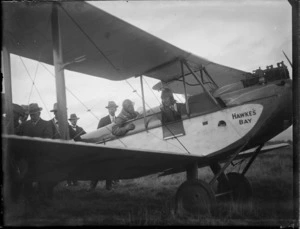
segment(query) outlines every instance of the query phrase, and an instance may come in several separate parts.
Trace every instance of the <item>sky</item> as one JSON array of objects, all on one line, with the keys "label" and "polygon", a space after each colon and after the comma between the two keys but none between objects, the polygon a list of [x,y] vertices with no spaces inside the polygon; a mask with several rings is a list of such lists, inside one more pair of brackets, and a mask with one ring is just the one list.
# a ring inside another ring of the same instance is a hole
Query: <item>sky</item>
[{"label": "sky", "polygon": [[[114,1],[110,2],[98,1],[89,2],[93,5],[170,43],[182,49],[220,64],[251,72],[259,67],[264,68],[269,65],[282,61],[289,65],[283,54],[282,49],[290,59],[292,55],[292,46],[291,7],[287,0],[251,0],[232,1],[225,1]],[[136,109],[142,110],[140,79],[132,78],[126,81],[112,81],[95,77],[88,77],[75,72],[65,71],[65,78],[67,90],[67,100],[68,116],[72,113],[76,113],[80,118],[77,124],[87,131],[95,130],[100,118],[108,114],[105,106],[113,99],[119,106],[117,114],[121,111],[121,105],[123,100],[128,98],[134,101]],[[13,102],[19,104],[37,103],[43,108],[42,119],[49,120],[54,116],[50,111],[56,100],[54,73],[54,67],[21,57],[12,55],[11,57]],[[160,104],[160,93],[149,89],[159,81],[145,77],[144,89],[147,104],[152,107]],[[287,132],[280,135],[279,139],[291,139],[291,128]],[[176,100],[184,100],[179,95]],[[32,85],[32,78],[35,82],[35,86]],[[289,71],[291,76],[291,67]]]}]

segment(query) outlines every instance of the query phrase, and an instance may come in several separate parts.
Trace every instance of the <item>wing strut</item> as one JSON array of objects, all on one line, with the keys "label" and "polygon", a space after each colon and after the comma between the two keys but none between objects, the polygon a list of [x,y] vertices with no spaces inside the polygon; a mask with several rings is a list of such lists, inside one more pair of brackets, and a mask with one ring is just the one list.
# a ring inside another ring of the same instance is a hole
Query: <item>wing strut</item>
[{"label": "wing strut", "polygon": [[12,95],[11,76],[11,69],[10,54],[7,49],[7,48],[4,43],[2,50],[3,63],[4,83],[5,91],[4,98],[4,103],[5,107],[4,107],[6,115],[5,120],[6,118],[7,123],[4,123],[5,126],[4,131],[8,132],[6,133],[8,134],[13,134],[14,132],[13,119],[13,114]]},{"label": "wing strut", "polygon": [[145,101],[144,91],[143,82],[143,77],[141,74],[140,79],[141,87],[142,95],[143,109],[143,113],[144,121],[145,129],[147,130],[146,116]]},{"label": "wing strut", "polygon": [[237,149],[237,150],[225,164],[221,169],[218,163],[211,163],[210,167],[215,174],[214,178],[208,183],[212,186],[217,180],[220,176],[223,177],[225,169],[230,165],[230,164],[237,156],[241,151],[248,143],[248,141],[246,141],[242,146]]},{"label": "wing strut", "polygon": [[64,70],[62,66],[63,63],[62,46],[60,27],[59,21],[58,2],[53,2],[51,19],[52,25],[53,52],[53,61],[55,69],[56,92],[58,109],[59,110],[58,114],[59,130],[61,138],[66,140],[69,139],[68,123],[67,116],[65,83]]},{"label": "wing strut", "polygon": [[218,88],[218,85],[216,83],[207,71],[205,67],[203,67],[203,70],[208,77],[217,88]]},{"label": "wing strut", "polygon": [[186,101],[186,105],[187,115],[190,116],[190,110],[188,100],[186,86],[185,77],[183,68],[183,64],[181,60],[180,65],[181,63],[181,69],[183,81],[184,91],[184,93]]},{"label": "wing strut", "polygon": [[264,145],[265,144],[261,144],[256,150],[251,158],[242,172],[243,175],[245,175],[251,165],[261,150]]},{"label": "wing strut", "polygon": [[219,103],[217,101],[206,88],[203,84],[197,77],[193,71],[191,69],[185,60],[181,61],[183,62],[190,72],[198,82],[199,83],[200,83],[203,89],[210,97],[218,107],[220,107]]},{"label": "wing strut", "polygon": [[[4,108],[2,111],[2,116],[5,111],[6,116],[5,118],[8,123],[4,123],[4,127],[3,129],[4,133],[10,134],[14,134],[13,110],[12,97],[11,75],[11,71],[10,54],[7,49],[4,42],[2,48],[2,58],[3,56],[2,62],[4,77],[4,85],[5,89],[4,100],[5,98],[4,104]],[[3,186],[4,206],[7,210],[12,203],[12,193],[11,195],[12,187],[12,182],[13,180],[11,176],[11,167],[10,167],[12,159],[12,154],[8,152],[7,141],[2,139],[3,150],[2,155],[4,174],[3,180],[4,188]]]}]

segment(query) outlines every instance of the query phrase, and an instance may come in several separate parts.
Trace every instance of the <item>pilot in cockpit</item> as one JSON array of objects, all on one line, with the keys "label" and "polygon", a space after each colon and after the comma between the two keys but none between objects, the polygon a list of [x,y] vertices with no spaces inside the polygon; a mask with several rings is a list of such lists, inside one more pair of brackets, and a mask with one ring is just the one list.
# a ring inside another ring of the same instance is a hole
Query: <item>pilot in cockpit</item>
[{"label": "pilot in cockpit", "polygon": [[112,128],[112,134],[116,135],[117,136],[121,136],[125,135],[128,131],[135,129],[135,125],[132,123],[126,124],[127,121],[133,119],[137,118],[139,115],[139,113],[138,112],[134,110],[134,104],[131,100],[127,99],[123,101],[122,106],[122,110],[115,120],[115,124]]},{"label": "pilot in cockpit", "polygon": [[174,98],[172,90],[168,88],[164,88],[162,91],[161,95],[162,103],[161,108],[160,106],[162,117],[162,124],[179,120],[181,120],[181,116],[182,112],[185,107],[185,105],[181,103],[177,103],[177,102]]}]

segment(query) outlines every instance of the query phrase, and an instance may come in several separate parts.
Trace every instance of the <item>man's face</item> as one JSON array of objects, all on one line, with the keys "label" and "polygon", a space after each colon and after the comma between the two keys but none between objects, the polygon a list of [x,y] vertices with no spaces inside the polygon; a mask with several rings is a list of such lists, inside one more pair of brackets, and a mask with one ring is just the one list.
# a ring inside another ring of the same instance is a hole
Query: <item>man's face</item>
[{"label": "man's face", "polygon": [[73,126],[76,126],[77,122],[77,119],[73,119],[71,120],[70,121]]},{"label": "man's face", "polygon": [[126,111],[130,113],[134,113],[135,112],[134,108],[134,104],[132,103],[128,104],[126,107]]},{"label": "man's face", "polygon": [[162,102],[164,106],[171,106],[172,104],[172,100],[170,96],[169,96],[162,98]]},{"label": "man's face", "polygon": [[22,123],[26,121],[27,120],[29,115],[25,113],[24,116],[21,117],[21,121]]},{"label": "man's face", "polygon": [[40,112],[35,113],[31,114],[30,113],[30,117],[33,122],[35,122],[39,119],[40,115]]},{"label": "man's face", "polygon": [[115,116],[115,113],[117,109],[116,107],[110,107],[109,106],[108,111],[111,116]]}]

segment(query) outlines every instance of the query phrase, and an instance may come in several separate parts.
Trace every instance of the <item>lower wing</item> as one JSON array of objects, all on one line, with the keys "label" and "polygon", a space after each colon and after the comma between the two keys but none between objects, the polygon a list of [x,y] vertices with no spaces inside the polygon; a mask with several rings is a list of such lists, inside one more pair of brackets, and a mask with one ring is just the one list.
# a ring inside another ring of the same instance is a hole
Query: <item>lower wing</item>
[{"label": "lower wing", "polygon": [[[169,153],[157,151],[147,151],[125,148],[113,148],[95,144],[70,141],[35,138],[11,135],[2,135],[2,140],[4,152],[8,154],[13,159],[16,164],[20,161],[25,162],[28,169],[27,179],[34,180],[54,181],[56,182],[72,178],[79,180],[106,179],[127,179],[134,178],[156,173],[162,172],[162,175],[166,175],[184,171],[189,164],[197,162],[200,167],[208,166],[211,161],[210,157],[203,157],[173,153]],[[283,143],[262,148],[261,153],[288,146],[288,144]],[[256,150],[248,150],[239,154],[236,159],[250,157]]]}]

